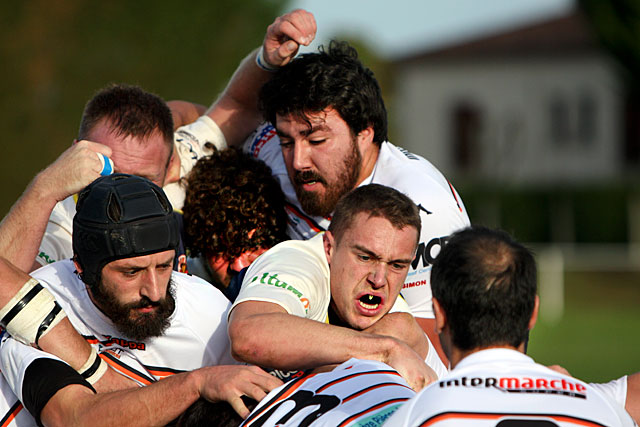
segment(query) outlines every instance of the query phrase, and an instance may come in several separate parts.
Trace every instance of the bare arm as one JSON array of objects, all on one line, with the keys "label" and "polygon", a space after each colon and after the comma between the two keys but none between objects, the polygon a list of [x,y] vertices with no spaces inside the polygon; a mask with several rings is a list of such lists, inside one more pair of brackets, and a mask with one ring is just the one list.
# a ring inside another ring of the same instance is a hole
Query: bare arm
[{"label": "bare arm", "polygon": [[416,321],[416,319],[410,313],[402,312],[395,312],[387,314],[365,331],[369,333],[394,337],[410,346],[419,355],[424,359],[427,355],[429,347],[425,334]]},{"label": "bare arm", "polygon": [[[91,353],[91,347],[73,327],[66,316],[55,326],[46,332],[38,342],[39,347],[43,350],[59,357],[76,370],[80,369],[88,359]],[[0,307],[7,305],[16,292],[29,280],[30,276],[14,266],[5,259],[0,257]],[[106,373],[94,386],[99,391],[111,391],[130,387],[135,385],[132,381],[110,369]]]},{"label": "bare arm", "polygon": [[628,375],[627,380],[627,392],[625,408],[626,410],[631,416],[636,423],[640,424],[640,371],[634,374]]},{"label": "bare arm", "polygon": [[[79,191],[99,176],[102,166],[96,152],[111,156],[111,149],[103,145],[87,141],[80,141],[68,149],[52,164],[37,175],[0,224],[0,254],[6,258],[23,271],[28,272],[40,266],[35,260],[46,228],[49,217],[56,203]],[[0,294],[5,292],[11,295],[18,289],[6,289],[0,285]]]},{"label": "bare arm", "polygon": [[[238,147],[263,119],[258,108],[258,93],[263,84],[270,79],[272,73],[262,69],[256,65],[256,55],[259,50],[255,50],[242,61],[222,94],[207,111],[207,115],[216,122],[222,131],[228,143]],[[316,31],[315,19],[311,13],[298,9],[279,17],[268,27],[263,44],[263,58],[269,66],[276,68],[285,65],[294,58],[300,45],[308,45],[314,39]]]},{"label": "bare arm", "polygon": [[93,394],[88,388],[78,385],[70,385],[59,390],[49,401],[42,410],[41,419],[45,426],[65,426],[69,425],[86,426],[140,425],[165,425],[176,418],[194,402],[201,397],[211,401],[226,400],[244,418],[250,413],[239,396],[245,395],[259,401],[271,390],[283,383],[257,367],[241,366],[216,366],[202,368],[191,372],[175,375],[145,387],[109,393]]},{"label": "bare arm", "polygon": [[445,367],[450,365],[447,357],[442,348],[438,334],[436,332],[435,319],[421,318],[414,318],[418,324],[427,335],[432,344],[436,350]]},{"label": "bare arm", "polygon": [[181,126],[188,124],[193,122],[206,112],[207,108],[203,105],[180,100],[174,100],[166,102],[172,114],[174,129],[175,130]]},{"label": "bare arm", "polygon": [[420,356],[407,345],[396,338],[364,332],[322,323],[288,314],[280,305],[266,302],[250,301],[239,304],[233,310],[230,318],[229,331],[234,357],[245,362],[278,369],[306,369],[330,364],[341,363],[352,357],[380,361],[388,364],[397,370],[409,383],[414,389],[419,390],[435,379],[435,375]]}]

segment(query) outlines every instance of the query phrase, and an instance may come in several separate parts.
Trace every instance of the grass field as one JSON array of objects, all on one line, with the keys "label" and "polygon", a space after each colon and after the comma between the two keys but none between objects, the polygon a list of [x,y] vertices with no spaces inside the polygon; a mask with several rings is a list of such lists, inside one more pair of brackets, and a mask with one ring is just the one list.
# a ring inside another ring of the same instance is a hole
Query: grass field
[{"label": "grass field", "polygon": [[543,312],[530,337],[529,354],[539,362],[545,364],[561,364],[573,375],[588,382],[602,382],[630,373],[640,371],[640,272],[628,273],[598,273],[570,272],[565,274],[565,308],[563,317],[557,324],[550,324],[545,321]]}]

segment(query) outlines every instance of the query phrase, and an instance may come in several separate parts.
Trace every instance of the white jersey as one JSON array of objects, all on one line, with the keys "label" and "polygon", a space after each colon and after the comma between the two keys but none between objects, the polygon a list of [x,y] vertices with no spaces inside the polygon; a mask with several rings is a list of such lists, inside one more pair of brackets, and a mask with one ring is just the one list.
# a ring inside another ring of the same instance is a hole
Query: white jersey
[{"label": "white jersey", "polygon": [[381,362],[355,359],[350,359],[329,372],[306,375],[292,380],[269,393],[243,422],[242,427],[271,427],[280,426],[284,427],[306,425],[316,427],[324,426],[329,427],[376,427],[382,425],[401,405],[415,394],[403,378],[391,367]]},{"label": "white jersey", "polygon": [[[388,142],[383,142],[373,172],[360,185],[375,183],[391,187],[410,197],[419,206],[422,225],[422,229],[416,257],[411,264],[402,293],[415,317],[434,318],[431,302],[430,273],[432,262],[451,233],[471,225],[461,199],[454,188],[432,164],[422,157],[411,153]],[[294,188],[289,178],[279,144],[279,139],[273,126],[266,122],[246,141],[244,149],[255,157],[265,162],[272,170],[273,175],[277,178],[286,197],[286,209],[289,220],[288,234],[295,239],[309,239],[317,233],[326,230],[330,222],[329,218],[309,216],[303,211],[296,196]]]},{"label": "white jersey", "polygon": [[536,425],[555,426],[634,426],[632,419],[620,406],[589,385],[572,377],[563,375],[534,362],[531,358],[515,350],[505,349],[489,349],[474,353],[466,357],[444,378],[426,388],[397,411],[388,421],[389,426],[488,427],[516,425],[515,420],[538,421]]},{"label": "white jersey", "polygon": [[[146,385],[171,375],[211,365],[238,364],[231,356],[230,345],[227,333],[227,313],[230,303],[218,290],[203,280],[177,272],[172,272],[172,280],[175,284],[175,309],[170,318],[170,325],[162,335],[142,341],[130,339],[119,332],[110,320],[93,304],[82,281],[78,278],[72,261],[62,261],[41,268],[30,274],[52,293],[77,331],[92,345],[96,348],[111,367],[142,385]],[[16,391],[20,390],[22,378],[15,377],[9,381]],[[3,406],[0,410],[9,410],[13,405]]]},{"label": "white jersey", "polygon": [[[180,180],[162,187],[174,209],[182,209],[185,197],[185,190],[182,179],[186,177],[200,157],[212,154],[213,149],[206,147],[206,143],[210,143],[219,149],[226,148],[226,141],[222,133],[213,120],[205,115],[193,123],[179,128],[174,134],[174,145],[180,160]],[[73,195],[56,204],[50,216],[37,256],[36,261],[43,265],[66,259],[70,259],[73,255],[72,242],[73,218],[76,212],[76,204],[77,196]]]},{"label": "white jersey", "polygon": [[[282,242],[270,249],[255,260],[249,267],[244,278],[240,292],[234,303],[232,308],[245,301],[259,301],[273,303],[280,306],[289,314],[325,323],[329,323],[329,308],[331,296],[329,267],[324,250],[323,241],[323,233],[319,233],[307,241],[293,240]],[[429,349],[426,362],[440,378],[446,373],[446,369],[429,340]],[[411,312],[402,298],[398,298],[389,312]]]}]

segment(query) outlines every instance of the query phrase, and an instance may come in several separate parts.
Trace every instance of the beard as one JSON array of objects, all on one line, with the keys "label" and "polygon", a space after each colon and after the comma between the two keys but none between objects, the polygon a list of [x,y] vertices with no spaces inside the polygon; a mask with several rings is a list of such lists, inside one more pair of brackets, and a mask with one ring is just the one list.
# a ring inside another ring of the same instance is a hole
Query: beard
[{"label": "beard", "polygon": [[[325,217],[331,214],[342,196],[356,187],[362,164],[362,158],[357,146],[355,139],[351,139],[351,150],[347,157],[343,160],[341,169],[335,182],[327,183],[326,179],[315,171],[308,170],[304,171],[295,171],[293,182],[296,194],[301,206],[306,213],[313,216],[320,216]],[[325,190],[324,194],[303,190],[303,184],[311,181],[317,181],[317,183],[324,186]]]},{"label": "beard", "polygon": [[[91,288],[91,295],[96,305],[113,323],[117,330],[129,338],[139,341],[143,341],[149,338],[162,335],[170,324],[169,319],[175,309],[175,284],[170,278],[167,288],[166,296],[158,301],[152,301],[148,298],[143,296],[140,300],[124,304],[119,302],[113,293],[105,289],[102,283],[102,278],[98,279],[98,285]],[[149,313],[135,313],[134,309],[154,306],[155,310]]]}]

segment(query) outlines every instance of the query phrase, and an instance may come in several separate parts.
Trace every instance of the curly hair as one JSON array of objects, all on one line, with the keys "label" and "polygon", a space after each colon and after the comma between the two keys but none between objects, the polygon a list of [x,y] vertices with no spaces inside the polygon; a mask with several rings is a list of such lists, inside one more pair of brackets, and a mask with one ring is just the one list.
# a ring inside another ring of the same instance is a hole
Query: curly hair
[{"label": "curly hair", "polygon": [[374,129],[373,141],[379,145],[387,139],[387,114],[380,87],[371,70],[367,68],[359,61],[357,51],[346,42],[339,42],[332,40],[327,49],[320,45],[317,53],[309,53],[301,55],[277,71],[271,79],[261,88],[259,105],[266,119],[275,125],[277,115],[290,115],[308,121],[307,115],[331,108],[335,109],[347,124],[354,136],[370,126]]},{"label": "curly hair", "polygon": [[[244,252],[271,247],[287,238],[286,231],[287,221],[284,209],[285,199],[279,184],[271,174],[271,170],[266,164],[234,148],[230,148],[199,159],[187,178],[186,198],[183,209],[186,239],[186,246],[192,256],[221,256],[231,262]],[[250,230],[256,230],[250,237]]]}]

